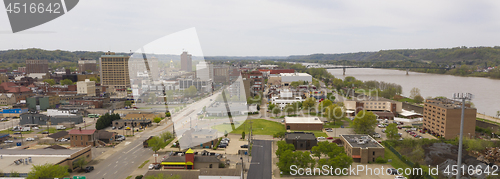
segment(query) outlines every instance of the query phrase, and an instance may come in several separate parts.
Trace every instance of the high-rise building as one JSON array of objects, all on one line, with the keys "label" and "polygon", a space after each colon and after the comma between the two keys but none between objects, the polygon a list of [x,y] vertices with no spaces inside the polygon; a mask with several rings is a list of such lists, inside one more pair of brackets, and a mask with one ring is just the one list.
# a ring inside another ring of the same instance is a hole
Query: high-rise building
[{"label": "high-rise building", "polygon": [[[435,98],[437,99],[427,99],[424,105],[423,124],[424,129],[429,131],[431,133],[445,138],[446,139],[452,139],[460,135],[461,115],[462,108],[461,110],[462,103],[458,101],[447,99]],[[475,135],[476,117],[477,109],[471,107],[467,103],[464,113],[464,133],[463,131],[464,137],[474,137]]]},{"label": "high-rise building", "polygon": [[103,86],[111,87],[117,89],[124,89],[130,87],[129,64],[129,56],[121,55],[117,55],[112,52],[108,52],[100,57],[99,66],[100,64],[100,75],[102,87]]},{"label": "high-rise building", "polygon": [[32,73],[48,73],[48,60],[26,60],[26,72],[27,74]]},{"label": "high-rise building", "polygon": [[81,73],[89,71],[92,72],[97,72],[97,65],[96,60],[90,59],[86,59],[82,58],[78,61],[79,71]]},{"label": "high-rise building", "polygon": [[187,72],[191,72],[192,70],[192,55],[187,53],[188,52],[183,52],[181,55],[181,70]]},{"label": "high-rise building", "polygon": [[200,61],[196,66],[196,77],[200,79],[201,80],[212,80],[213,82],[213,64],[205,62],[206,61]]},{"label": "high-rise building", "polygon": [[[229,83],[230,79],[229,71],[230,69],[228,65],[217,65],[213,66],[213,79],[214,83],[220,83],[224,84],[225,83]],[[238,74],[239,76],[239,73]]]}]

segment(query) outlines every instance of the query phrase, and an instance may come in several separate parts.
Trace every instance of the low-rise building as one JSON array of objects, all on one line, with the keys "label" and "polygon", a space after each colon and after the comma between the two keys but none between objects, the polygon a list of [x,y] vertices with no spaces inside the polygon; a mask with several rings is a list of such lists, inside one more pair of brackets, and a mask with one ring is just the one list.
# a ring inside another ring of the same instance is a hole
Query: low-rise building
[{"label": "low-rise building", "polygon": [[50,117],[46,115],[42,114],[32,113],[24,113],[20,115],[20,120],[19,124],[22,125],[29,124],[46,125],[50,119],[51,125],[58,125],[66,123],[70,123],[77,124],[83,123],[83,117],[79,115],[64,115],[52,116]]},{"label": "low-rise building", "polygon": [[285,117],[285,122],[286,130],[317,130],[321,131],[323,128],[323,126],[324,122],[322,121],[317,117]]},{"label": "low-rise building", "polygon": [[74,169],[78,167],[75,165],[75,161],[79,160],[84,159],[88,162],[92,159],[92,148],[91,146],[79,148],[72,148],[70,149],[55,145],[42,149],[22,149],[0,150],[0,154],[2,157],[2,162],[0,162],[0,167],[4,173],[0,173],[1,174],[7,174],[13,172],[19,173],[21,177],[26,177],[32,169],[33,165],[41,165],[48,164],[55,165],[66,166],[70,169]]},{"label": "low-rise building", "polygon": [[146,119],[138,119],[134,120],[130,119],[124,120],[126,119],[120,119],[122,120],[117,120],[112,122],[112,126],[117,128],[122,127],[127,127],[127,126],[132,128],[133,127],[140,127],[140,126],[144,127],[151,126],[152,122],[152,120]]},{"label": "low-rise building", "polygon": [[348,111],[355,111],[354,115],[356,115],[359,111],[363,110],[377,112],[382,112],[384,111],[393,113],[394,116],[398,115],[397,114],[402,112],[402,102],[396,101],[380,97],[370,98],[372,97],[367,97],[367,99],[358,100],[354,100],[344,101],[344,106],[347,112]]},{"label": "low-rise building", "polygon": [[384,153],[385,151],[383,146],[378,142],[370,136],[365,134],[358,134],[354,135],[340,135],[340,139],[342,140],[343,146],[347,155],[353,158],[354,162],[364,163],[373,162],[379,157],[384,158]]},{"label": "low-rise building", "polygon": [[203,148],[212,148],[217,145],[218,141],[218,131],[214,129],[192,129],[185,132],[184,133],[182,137],[179,141],[180,148],[182,149],[198,147]]},{"label": "low-rise building", "polygon": [[12,109],[4,109],[0,110],[0,115],[3,117],[20,117],[21,114],[28,112],[28,109],[26,108],[16,108]]},{"label": "low-rise building", "polygon": [[0,93],[0,105],[12,105],[17,103],[17,102],[15,94],[11,93]]},{"label": "low-rise building", "polygon": [[70,143],[71,147],[79,147],[96,146],[97,137],[96,134],[96,130],[94,129],[90,130],[87,130],[79,128],[80,129],[73,129],[69,131],[70,139],[71,142]]},{"label": "low-rise building", "polygon": [[293,144],[296,150],[311,150],[313,146],[316,146],[317,144],[317,139],[314,134],[315,133],[296,132],[292,132],[294,133],[286,133],[285,135],[285,139],[286,143],[291,144]]},{"label": "low-rise building", "polygon": [[78,81],[77,84],[77,94],[81,94],[89,96],[96,96],[96,88],[95,81],[90,81],[89,79],[85,79],[85,81]]},{"label": "low-rise building", "polygon": [[193,150],[189,148],[184,154],[184,156],[177,156],[173,155],[168,157],[164,159],[161,163],[164,169],[192,169],[213,168],[218,168],[220,160],[215,156],[205,156],[195,155]]}]

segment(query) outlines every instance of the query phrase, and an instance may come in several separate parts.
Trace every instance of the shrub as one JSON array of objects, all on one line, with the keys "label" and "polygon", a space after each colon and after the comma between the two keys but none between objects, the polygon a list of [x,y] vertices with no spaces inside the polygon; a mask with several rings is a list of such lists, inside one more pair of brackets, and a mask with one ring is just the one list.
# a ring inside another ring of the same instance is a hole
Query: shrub
[{"label": "shrub", "polygon": [[375,162],[380,164],[387,163],[387,160],[381,157],[377,157],[375,161]]},{"label": "shrub", "polygon": [[134,178],[136,179],[142,179],[143,177],[143,175],[139,175]]},{"label": "shrub", "polygon": [[68,169],[68,173],[72,173],[72,169]]}]

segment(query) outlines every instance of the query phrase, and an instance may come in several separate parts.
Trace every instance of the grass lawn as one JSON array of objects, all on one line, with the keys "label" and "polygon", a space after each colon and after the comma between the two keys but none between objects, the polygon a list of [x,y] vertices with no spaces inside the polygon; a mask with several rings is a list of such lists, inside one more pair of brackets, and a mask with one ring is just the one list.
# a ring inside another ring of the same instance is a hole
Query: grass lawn
[{"label": "grass lawn", "polygon": [[402,102],[407,102],[413,104],[416,102],[412,99],[408,98],[405,98],[397,101]]},{"label": "grass lawn", "polygon": [[[9,129],[5,129],[5,130],[0,131],[0,134],[9,134],[10,132],[11,136],[14,132],[21,132],[19,131],[9,131]],[[24,131],[20,133],[24,134],[29,134],[33,132],[34,131]]]},{"label": "grass lawn", "polygon": [[[46,129],[48,128],[40,128],[45,130],[38,132],[38,134],[40,134],[45,131],[50,131],[48,132],[51,134],[56,133],[60,131],[64,131],[62,130],[57,130],[56,128],[50,127],[49,126],[49,130]],[[73,128],[67,128],[63,130],[69,130]]]},{"label": "grass lawn", "polygon": [[500,125],[500,123],[488,120],[481,118],[476,118],[477,120],[489,123],[493,124]]},{"label": "grass lawn", "polygon": [[387,148],[385,148],[385,159],[391,159],[392,161],[387,163],[389,164],[395,168],[397,169],[400,168],[404,169],[408,168],[412,168],[398,158],[394,153]]},{"label": "grass lawn", "polygon": [[249,136],[250,122],[251,120],[252,122],[253,134],[256,135],[272,135],[278,132],[286,132],[285,127],[283,124],[277,122],[265,120],[266,119],[254,119],[250,120],[247,120],[242,124],[234,130],[232,130],[232,128],[230,124],[223,124],[211,127],[214,129],[221,131],[227,131],[231,133],[237,134],[241,134],[244,130],[247,136],[248,134]]},{"label": "grass lawn", "polygon": [[324,132],[320,131],[291,131],[294,132],[305,132],[314,133],[315,137],[325,137],[325,138],[329,136]]}]

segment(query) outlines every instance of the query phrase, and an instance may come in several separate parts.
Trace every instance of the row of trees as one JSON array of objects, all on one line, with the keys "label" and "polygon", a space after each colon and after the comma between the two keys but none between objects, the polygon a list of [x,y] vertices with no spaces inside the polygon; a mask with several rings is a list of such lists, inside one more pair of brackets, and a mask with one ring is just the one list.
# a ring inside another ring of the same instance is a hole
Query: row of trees
[{"label": "row of trees", "polygon": [[121,119],[120,118],[119,114],[111,114],[107,113],[104,115],[100,116],[96,123],[96,129],[99,130],[103,129],[110,126],[111,125],[113,121],[117,120]]},{"label": "row of trees", "polygon": [[168,145],[170,141],[174,138],[174,135],[172,133],[168,132],[164,132],[159,135],[160,136],[155,136],[150,139],[147,141],[148,145],[155,153],[156,154],[158,150],[162,149]]}]

